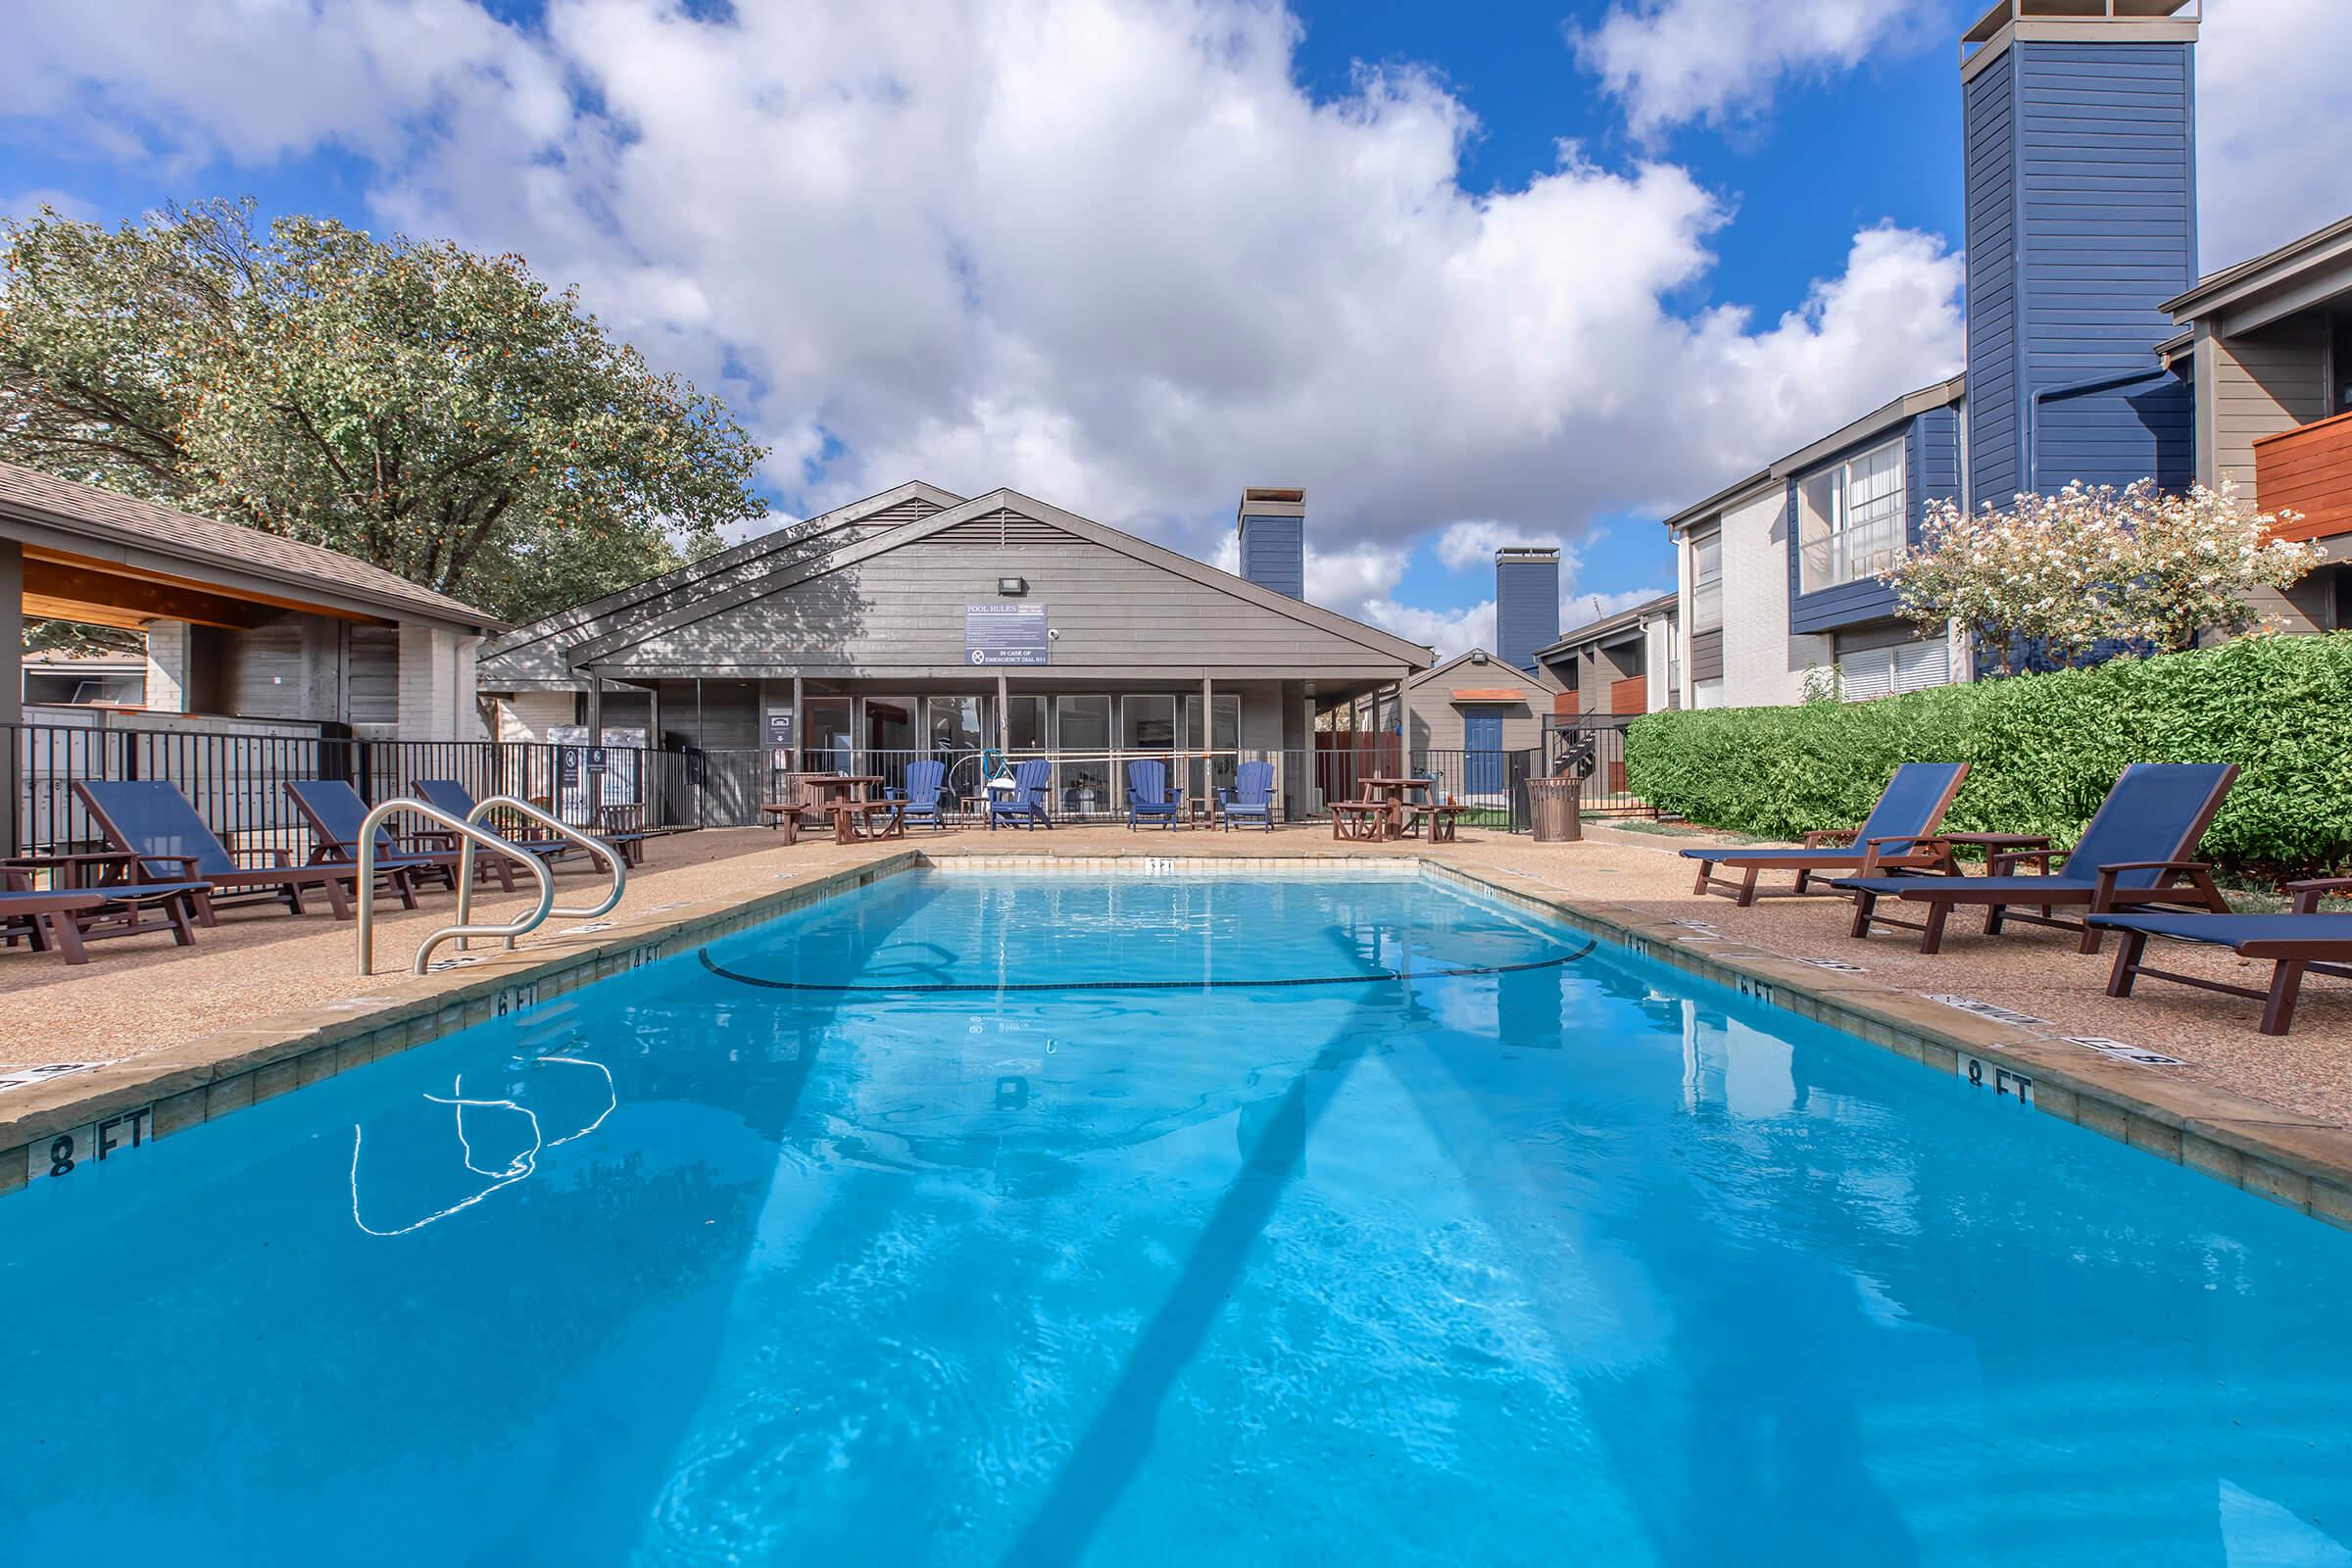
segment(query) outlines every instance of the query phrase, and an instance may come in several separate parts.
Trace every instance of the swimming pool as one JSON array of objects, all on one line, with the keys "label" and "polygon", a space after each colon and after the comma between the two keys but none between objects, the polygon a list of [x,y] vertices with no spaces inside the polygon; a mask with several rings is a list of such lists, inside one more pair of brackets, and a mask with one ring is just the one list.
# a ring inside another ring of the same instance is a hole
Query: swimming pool
[{"label": "swimming pool", "polygon": [[118,1545],[189,1562],[1501,1563],[2342,1563],[2352,1532],[2351,1236],[1508,906],[1414,876],[1103,878],[916,871],[171,1138],[98,1177],[37,1184],[0,1204],[9,1423],[0,1506],[10,1561],[62,1562]]}]

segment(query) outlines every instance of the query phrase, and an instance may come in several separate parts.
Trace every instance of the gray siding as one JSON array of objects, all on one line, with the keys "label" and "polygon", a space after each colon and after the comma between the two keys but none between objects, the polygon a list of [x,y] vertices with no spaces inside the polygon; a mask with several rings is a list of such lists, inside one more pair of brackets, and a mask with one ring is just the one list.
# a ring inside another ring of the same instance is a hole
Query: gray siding
[{"label": "gray siding", "polygon": [[358,724],[393,724],[398,722],[399,628],[355,625],[349,628],[347,646],[347,685],[351,723]]},{"label": "gray siding", "polygon": [[479,665],[479,682],[486,691],[513,689],[517,682],[573,681],[564,658],[567,649],[672,607],[684,597],[707,597],[787,571],[893,529],[936,514],[941,509],[930,500],[916,496],[881,510],[797,534],[793,527],[765,535],[590,605],[560,612],[505,635],[486,648]]},{"label": "gray siding", "polygon": [[2305,318],[2230,339],[2212,339],[2213,453],[2210,479],[2230,478],[2242,496],[2259,504],[2255,476],[2254,440],[2328,416],[2328,347],[2325,320]]},{"label": "gray siding", "polygon": [[[1461,663],[1405,688],[1403,696],[1406,743],[1412,748],[1452,752],[1464,749],[1464,714],[1471,710],[1502,711],[1502,750],[1520,750],[1540,746],[1544,716],[1551,712],[1555,695],[1550,687],[1516,673],[1496,661],[1483,665]],[[1521,696],[1513,703],[1456,703],[1451,695],[1456,689],[1516,690]]]},{"label": "gray siding", "polygon": [[1201,670],[1238,677],[1286,673],[1406,672],[1403,665],[1360,644],[1016,512],[1002,509],[673,629],[614,655],[604,666],[615,674],[793,668],[822,677],[983,675],[964,661],[963,606],[995,599],[1000,576],[1026,578],[1026,598],[1046,602],[1053,633],[1049,667],[1012,667],[1007,677],[1030,690],[1051,681],[1050,669],[1134,677]]},{"label": "gray siding", "polygon": [[1692,633],[1690,640],[1689,678],[1694,682],[1723,678],[1725,668],[1723,629]]}]

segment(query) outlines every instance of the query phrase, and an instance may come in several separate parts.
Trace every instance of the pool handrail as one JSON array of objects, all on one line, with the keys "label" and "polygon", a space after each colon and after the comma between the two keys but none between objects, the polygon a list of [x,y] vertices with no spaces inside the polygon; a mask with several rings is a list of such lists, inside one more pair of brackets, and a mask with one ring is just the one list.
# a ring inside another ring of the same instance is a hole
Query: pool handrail
[{"label": "pool handrail", "polygon": [[[489,813],[500,808],[510,809],[586,851],[592,857],[603,861],[612,876],[609,895],[596,906],[550,907],[546,917],[598,918],[618,906],[625,890],[625,861],[616,847],[574,827],[537,806],[512,796],[493,796],[476,803],[465,819],[467,824],[480,825]],[[470,919],[472,877],[462,869],[458,889],[458,923],[464,927]],[[522,850],[530,858],[544,864],[544,857]],[[506,937],[506,947],[513,948],[514,935]]]},{"label": "pool handrail", "polygon": [[414,957],[412,972],[418,975],[428,973],[430,953],[444,941],[457,937],[491,936],[512,939],[533,930],[547,918],[555,904],[553,875],[541,858],[518,849],[500,837],[431,804],[409,797],[396,797],[370,808],[360,829],[356,917],[359,969],[363,975],[373,975],[372,949],[375,867],[380,829],[390,816],[405,811],[419,815],[482,850],[521,861],[540,886],[536,907],[504,925],[469,926],[463,923],[468,906],[473,855],[457,856],[461,922],[429,933]]}]

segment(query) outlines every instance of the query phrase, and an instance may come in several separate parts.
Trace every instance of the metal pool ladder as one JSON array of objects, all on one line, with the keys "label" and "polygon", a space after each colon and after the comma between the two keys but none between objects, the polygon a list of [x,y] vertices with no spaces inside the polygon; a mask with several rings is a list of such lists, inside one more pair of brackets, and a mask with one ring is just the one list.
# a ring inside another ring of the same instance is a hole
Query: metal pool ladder
[{"label": "metal pool ladder", "polygon": [[[463,943],[475,936],[501,938],[507,948],[553,916],[594,918],[617,906],[626,886],[622,858],[611,843],[590,836],[531,804],[507,795],[483,800],[464,818],[418,799],[400,796],[371,808],[360,829],[356,924],[360,973],[372,974],[373,906],[378,831],[389,817],[404,812],[419,815],[456,835],[461,842],[521,862],[539,884],[536,906],[505,924],[476,925],[469,922],[475,854],[461,850],[455,871],[458,904],[458,922],[431,932],[416,951],[411,972],[426,974],[431,955],[442,942],[455,939]],[[612,871],[612,885],[604,901],[592,906],[556,907],[552,873],[543,857],[521,849],[479,825],[488,812],[509,808],[585,850]]]}]

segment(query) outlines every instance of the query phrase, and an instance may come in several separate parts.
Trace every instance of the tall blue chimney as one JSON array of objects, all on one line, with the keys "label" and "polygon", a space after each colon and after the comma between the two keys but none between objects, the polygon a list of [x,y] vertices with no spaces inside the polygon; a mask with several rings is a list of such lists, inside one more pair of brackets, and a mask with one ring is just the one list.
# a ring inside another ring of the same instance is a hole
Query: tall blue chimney
[{"label": "tall blue chimney", "polygon": [[1496,656],[1505,663],[1533,673],[1537,666],[1536,651],[1557,640],[1559,633],[1559,579],[1560,552],[1554,548],[1505,547],[1495,551],[1495,589]]},{"label": "tall blue chimney", "polygon": [[2072,479],[2120,485],[2150,475],[2171,488],[2193,478],[2192,409],[2187,381],[2161,368],[2152,347],[2177,329],[2159,306],[2196,279],[2193,94],[2194,16],[2177,16],[2190,0],[2001,0],[1965,33],[1962,44],[1967,318],[1967,454],[1972,505],[2006,505],[2018,491],[2053,492]]},{"label": "tall blue chimney", "polygon": [[1241,575],[1256,585],[1303,600],[1303,538],[1304,493],[1303,489],[1246,488],[1237,514]]}]

